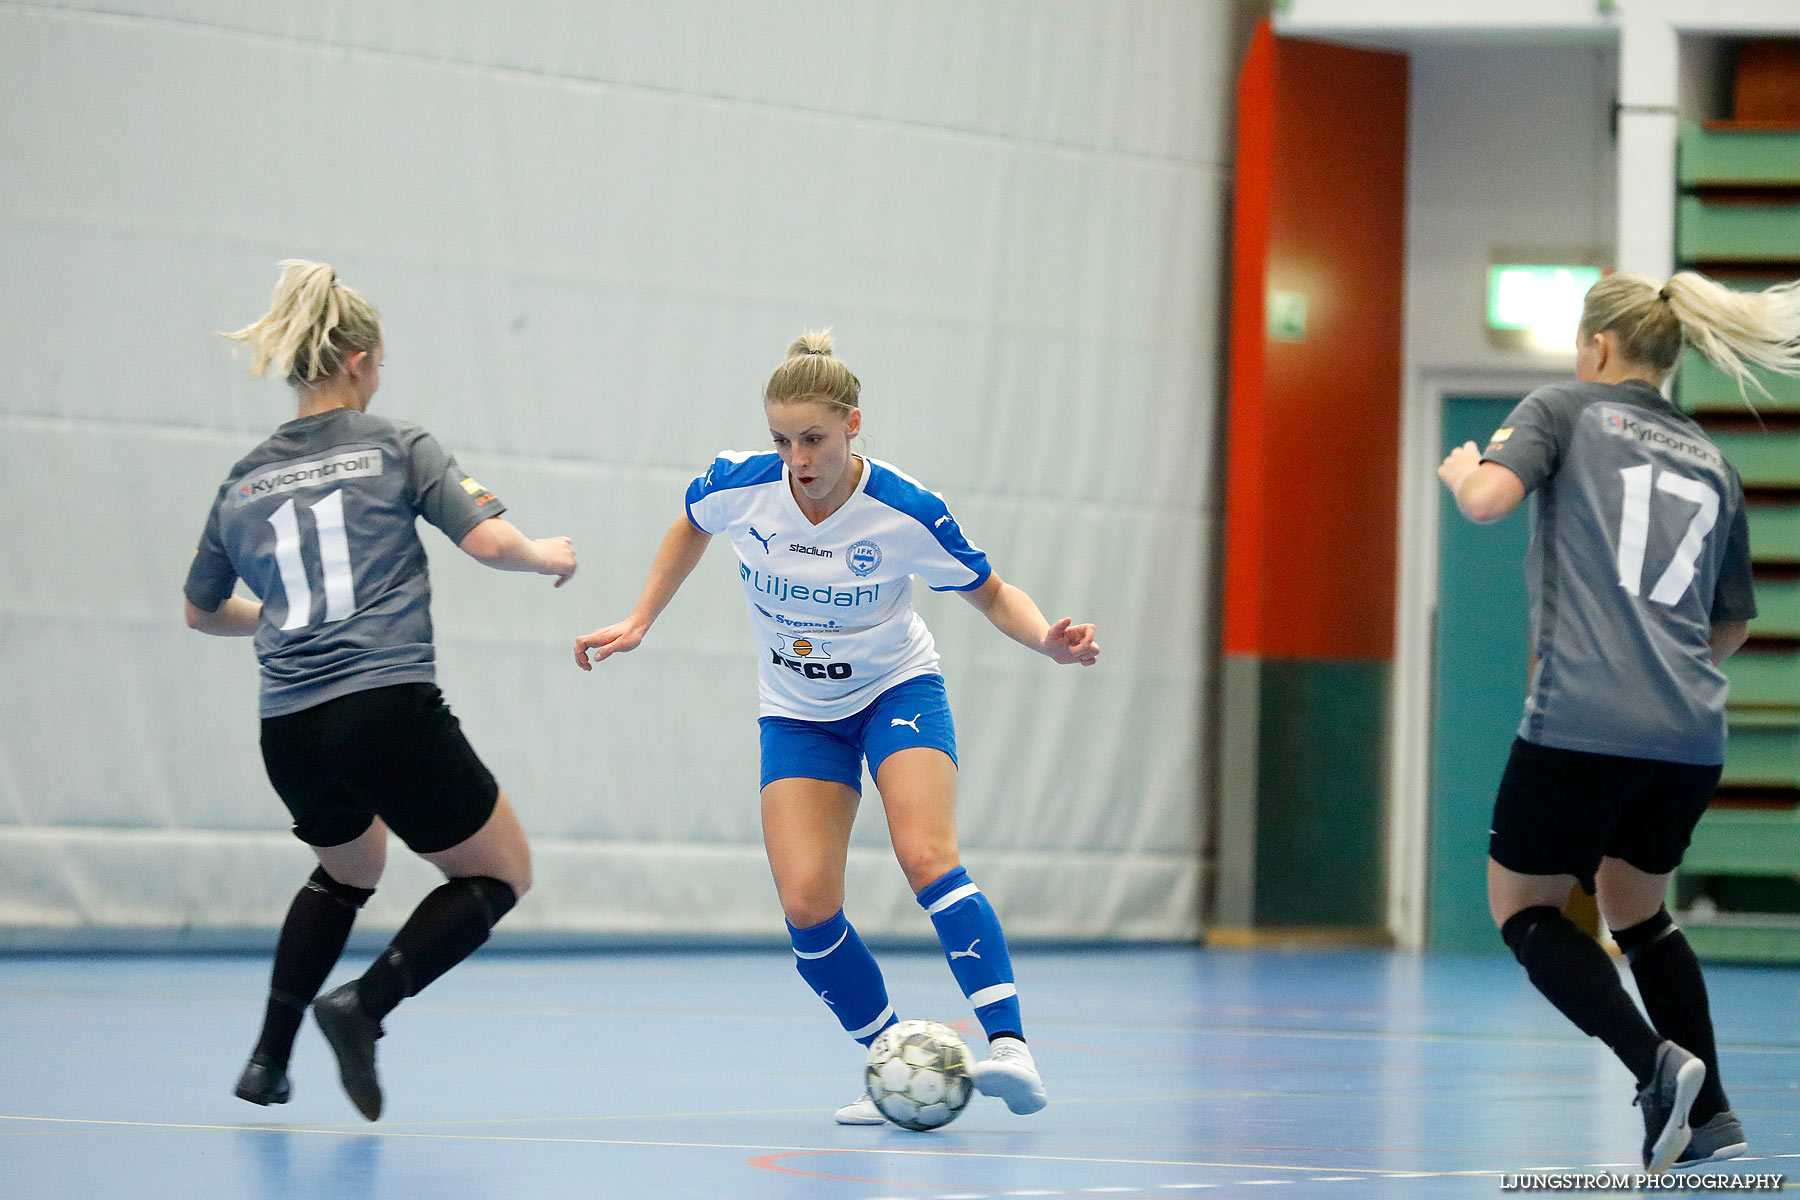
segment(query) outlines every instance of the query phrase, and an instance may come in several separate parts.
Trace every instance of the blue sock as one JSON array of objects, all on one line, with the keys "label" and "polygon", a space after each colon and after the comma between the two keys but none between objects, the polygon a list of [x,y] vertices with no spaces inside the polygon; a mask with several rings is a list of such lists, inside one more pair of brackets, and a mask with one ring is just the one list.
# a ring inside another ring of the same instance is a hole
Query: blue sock
[{"label": "blue sock", "polygon": [[984,894],[970,881],[965,869],[959,865],[926,887],[916,898],[932,919],[952,972],[990,1039],[999,1034],[1022,1035],[1022,1023],[1010,957],[998,917]]},{"label": "blue sock", "polygon": [[866,1047],[882,1030],[896,1021],[878,964],[841,909],[824,922],[804,929],[787,924],[799,974],[828,1005],[846,1031]]}]

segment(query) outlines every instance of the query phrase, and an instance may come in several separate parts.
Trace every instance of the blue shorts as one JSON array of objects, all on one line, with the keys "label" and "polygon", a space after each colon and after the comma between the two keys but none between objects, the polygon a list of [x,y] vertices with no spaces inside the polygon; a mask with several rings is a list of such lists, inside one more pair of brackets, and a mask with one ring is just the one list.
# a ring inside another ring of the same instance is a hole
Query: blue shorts
[{"label": "blue shorts", "polygon": [[761,787],[783,778],[808,778],[842,783],[861,793],[863,757],[873,777],[886,757],[899,750],[922,746],[939,749],[956,762],[954,726],[943,678],[936,673],[907,680],[882,693],[864,709],[849,717],[821,723],[776,716],[760,717]]}]

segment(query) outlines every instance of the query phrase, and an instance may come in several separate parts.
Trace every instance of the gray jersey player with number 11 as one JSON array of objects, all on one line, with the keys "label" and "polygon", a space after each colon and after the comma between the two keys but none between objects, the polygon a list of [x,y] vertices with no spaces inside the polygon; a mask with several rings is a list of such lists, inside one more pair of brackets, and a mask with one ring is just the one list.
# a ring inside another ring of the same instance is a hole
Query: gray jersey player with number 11
[{"label": "gray jersey player with number 11", "polygon": [[[422,516],[473,557],[493,567],[571,578],[577,565],[568,538],[529,540],[498,515],[506,508],[421,428],[366,413],[380,381],[383,338],[376,310],[326,265],[288,260],[266,316],[231,337],[253,344],[253,376],[273,365],[295,389],[298,415],[236,464],[219,490],[185,585],[188,624],[206,634],[253,637],[261,669],[261,745],[268,776],[321,865],[295,897],[280,934],[262,1033],[235,1093],[254,1104],[286,1103],[291,1093],[286,1067],[302,1015],[308,1004],[337,1057],[344,1088],[363,1115],[373,1121],[383,1109],[373,1047],[386,1014],[476,949],[530,884],[530,850],[510,803],[467,742],[436,687],[426,555],[414,526]],[[389,828],[448,878],[425,899],[362,978],[313,999],[344,948],[353,921],[383,872]],[[240,578],[261,602],[232,595]]]}]

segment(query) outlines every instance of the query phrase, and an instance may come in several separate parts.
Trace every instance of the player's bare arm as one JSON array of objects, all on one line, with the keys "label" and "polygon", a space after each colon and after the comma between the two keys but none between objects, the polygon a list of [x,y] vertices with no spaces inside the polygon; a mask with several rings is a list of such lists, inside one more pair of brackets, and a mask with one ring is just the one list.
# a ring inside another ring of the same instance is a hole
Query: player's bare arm
[{"label": "player's bare arm", "polygon": [[497,570],[533,572],[556,577],[556,587],[561,587],[573,577],[577,568],[576,556],[569,537],[531,539],[502,517],[492,517],[480,522],[459,542],[459,548],[477,561]]},{"label": "player's bare arm", "polygon": [[1021,589],[1006,583],[994,574],[979,587],[961,594],[999,630],[1010,638],[1062,664],[1094,665],[1099,652],[1094,636],[1096,627],[1091,623],[1076,625],[1066,616],[1053,624],[1046,619],[1030,596]]},{"label": "player's bare arm", "polygon": [[652,564],[646,584],[631,614],[624,620],[595,630],[576,639],[574,649],[577,665],[584,670],[614,654],[634,650],[704,555],[712,536],[700,530],[684,515],[675,520],[667,530]]},{"label": "player's bare arm", "polygon": [[1724,661],[1744,645],[1749,635],[1749,621],[1738,620],[1715,623],[1711,629],[1709,640],[1711,659],[1716,664]]},{"label": "player's bare arm", "polygon": [[209,611],[199,608],[190,601],[184,601],[186,621],[189,628],[214,636],[229,637],[254,636],[261,614],[261,603],[237,596],[227,597],[217,610]]},{"label": "player's bare arm", "polygon": [[1481,452],[1473,442],[1466,442],[1450,452],[1438,469],[1439,478],[1451,492],[1464,516],[1479,524],[1493,523],[1510,514],[1525,497],[1525,489],[1519,477],[1506,467],[1494,462],[1481,462]]}]

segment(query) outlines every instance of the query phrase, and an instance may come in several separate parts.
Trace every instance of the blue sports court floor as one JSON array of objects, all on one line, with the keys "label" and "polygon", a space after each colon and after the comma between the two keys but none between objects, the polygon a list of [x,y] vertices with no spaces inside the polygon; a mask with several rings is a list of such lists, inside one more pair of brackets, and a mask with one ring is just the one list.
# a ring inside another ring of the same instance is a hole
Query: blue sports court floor
[{"label": "blue sports court floor", "polygon": [[[1053,1099],[1046,1112],[1023,1119],[980,1097],[955,1125],[933,1134],[834,1126],[829,1112],[859,1089],[859,1056],[801,984],[785,951],[552,955],[482,954],[397,1011],[381,1046],[389,1113],[378,1125],[361,1122],[339,1091],[327,1052],[309,1021],[295,1057],[293,1103],[262,1110],[230,1095],[260,1014],[267,961],[250,957],[0,957],[0,1194],[10,1199],[166,1197],[482,1200],[514,1197],[955,1199],[1032,1196],[1145,1197],[1279,1195],[1423,1198],[1498,1195],[1502,1175],[1534,1169],[1635,1169],[1641,1127],[1626,1073],[1594,1042],[1581,1038],[1530,989],[1511,959],[1153,949],[1018,954],[1026,1017]],[[1717,967],[1709,972],[1728,1090],[1749,1134],[1752,1156],[1707,1170],[1800,1173],[1800,971]],[[936,952],[882,955],[901,1015],[962,1019],[966,1013]]]}]

